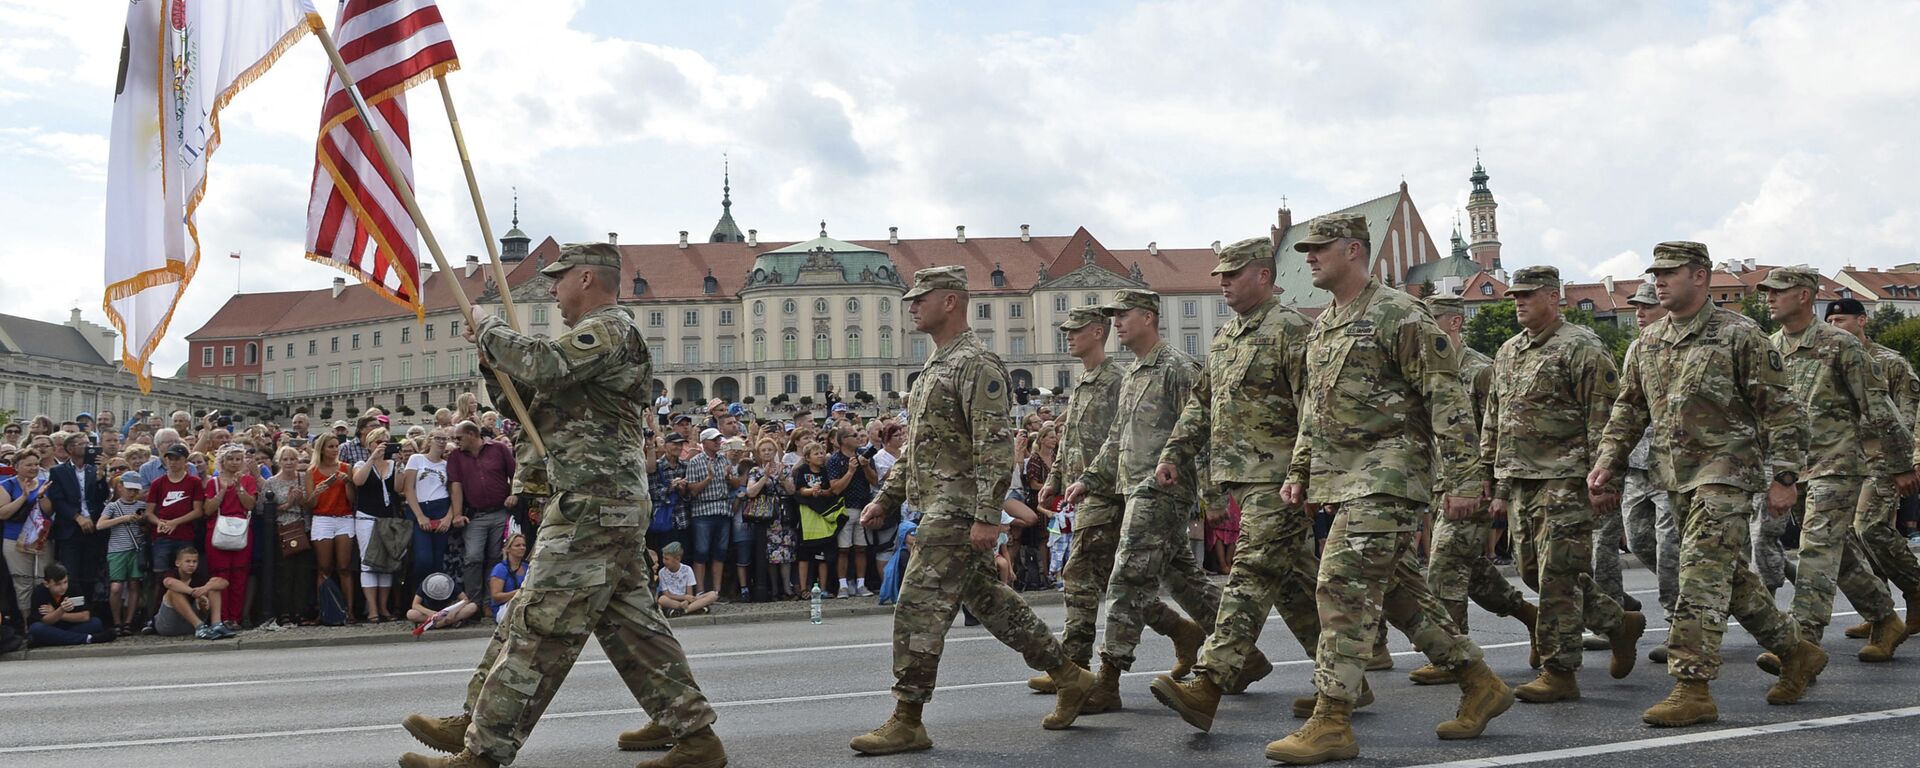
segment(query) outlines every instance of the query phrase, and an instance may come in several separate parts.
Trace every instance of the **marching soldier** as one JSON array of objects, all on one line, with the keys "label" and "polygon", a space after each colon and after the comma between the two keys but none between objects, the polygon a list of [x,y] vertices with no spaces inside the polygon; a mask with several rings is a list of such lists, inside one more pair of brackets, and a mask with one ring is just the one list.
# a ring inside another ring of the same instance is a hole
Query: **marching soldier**
[{"label": "marching soldier", "polygon": [[1661,483],[1672,490],[1671,504],[1682,525],[1679,589],[1669,640],[1669,672],[1677,681],[1669,697],[1642,713],[1645,723],[1673,727],[1717,721],[1718,711],[1708,687],[1722,667],[1720,647],[1729,611],[1762,645],[1783,659],[1783,674],[1766,695],[1770,704],[1796,703],[1826,664],[1828,654],[1802,637],[1792,617],[1776,609],[1755,574],[1746,568],[1750,496],[1765,488],[1771,515],[1785,514],[1794,504],[1807,441],[1804,411],[1788,395],[1783,361],[1757,325],[1742,315],[1709,304],[1707,291],[1712,265],[1706,245],[1676,240],[1656,245],[1650,272],[1667,316],[1647,328],[1629,359],[1589,482],[1589,492],[1607,493],[1633,445],[1651,421]]},{"label": "marching soldier", "polygon": [[1474,738],[1513,702],[1513,693],[1481,660],[1481,650],[1467,637],[1455,634],[1445,608],[1428,590],[1413,552],[1415,523],[1431,499],[1437,471],[1444,492],[1444,513],[1455,518],[1474,513],[1484,492],[1469,395],[1460,380],[1454,346],[1415,299],[1372,278],[1366,219],[1354,213],[1317,217],[1295,249],[1305,252],[1314,285],[1333,293],[1333,303],[1320,315],[1307,340],[1308,399],[1282,499],[1287,505],[1314,502],[1339,506],[1321,558],[1316,594],[1321,630],[1316,649],[1315,682],[1320,694],[1311,717],[1298,731],[1267,746],[1266,757],[1295,765],[1354,758],[1359,752],[1350,721],[1382,614],[1409,637],[1432,663],[1453,672],[1463,693],[1455,718],[1436,727],[1440,739]]},{"label": "marching soldier", "polygon": [[[1813,307],[1819,274],[1808,268],[1777,268],[1757,286],[1765,293],[1771,317],[1781,325],[1769,339],[1784,361],[1791,394],[1809,415],[1809,448],[1798,510],[1802,529],[1792,611],[1803,638],[1818,643],[1830,619],[1836,584],[1871,626],[1868,645],[1859,652],[1861,662],[1891,662],[1896,647],[1906,639],[1907,631],[1882,581],[1868,570],[1859,537],[1852,531],[1856,511],[1869,477],[1894,477],[1899,488],[1911,488],[1916,481],[1910,457],[1914,442],[1888,393],[1882,368],[1853,335],[1815,318]],[[1779,659],[1762,656],[1761,667],[1777,673]]]},{"label": "marching soldier", "polygon": [[[1311,518],[1298,506],[1280,502],[1280,491],[1293,450],[1306,383],[1305,340],[1312,321],[1298,312],[1280,305],[1274,294],[1275,253],[1269,237],[1242,240],[1223,249],[1212,273],[1219,276],[1224,298],[1237,315],[1216,334],[1203,370],[1159,459],[1155,478],[1163,488],[1183,482],[1203,449],[1211,454],[1200,483],[1217,486],[1238,500],[1243,513],[1229,580],[1221,595],[1216,622],[1190,682],[1179,682],[1180,675],[1160,675],[1149,685],[1155,697],[1196,728],[1209,731],[1221,696],[1269,673],[1273,667],[1255,645],[1269,609],[1277,607],[1289,630],[1310,656],[1314,652],[1320,629],[1313,593],[1317,564]],[[1310,716],[1315,697],[1296,702],[1296,715]]]},{"label": "marching soldier", "polygon": [[656,605],[643,539],[650,501],[642,462],[645,394],[651,380],[650,354],[632,315],[615,304],[621,261],[612,244],[565,245],[558,260],[543,268],[570,330],[555,340],[519,334],[497,317],[482,318],[466,334],[478,344],[483,364],[529,386],[528,401],[543,420],[551,492],[529,573],[483,662],[484,679],[472,687],[465,715],[435,719],[410,715],[404,727],[429,747],[459,753],[442,759],[408,753],[399,760],[403,768],[486,768],[509,764],[573,666],[591,631],[652,721],[655,740],[675,744],[663,758],[640,764],[652,768],[719,768],[728,760],[711,727],[717,717],[690,674],[685,655]]},{"label": "marching soldier", "polygon": [[[1517,618],[1533,637],[1537,611],[1501,574],[1485,553],[1485,543],[1490,525],[1490,514],[1478,509],[1475,513],[1456,520],[1443,515],[1434,516],[1432,532],[1433,543],[1427,571],[1428,586],[1446,608],[1458,631],[1465,634],[1469,629],[1467,603],[1469,598],[1493,614]],[[1464,301],[1456,296],[1432,296],[1424,300],[1432,316],[1460,354],[1461,379],[1470,387],[1475,425],[1484,426],[1493,378],[1492,360],[1460,341],[1465,319]],[[1410,672],[1409,679],[1416,684],[1431,685],[1456,682],[1449,671],[1429,663]],[[1443,489],[1436,489],[1436,497],[1442,496]]]},{"label": "marching soldier", "polygon": [[990,551],[1000,533],[1001,507],[1013,468],[1009,420],[1011,387],[1003,364],[968,327],[968,288],[964,267],[948,266],[919,270],[903,297],[918,331],[929,334],[937,346],[913,384],[906,448],[874,499],[862,511],[861,524],[875,529],[905,501],[921,512],[917,548],[904,575],[893,624],[894,714],[875,731],[852,739],[850,747],[860,753],[878,755],[930,749],[933,745],[922,721],[923,706],[932,696],[947,632],[963,603],[1001,641],[1021,652],[1030,668],[1047,671],[1057,687],[1056,708],[1042,720],[1047,730],[1070,727],[1093,688],[1092,675],[1066,657],[1060,643],[1015,591],[999,580]]},{"label": "marching soldier", "polygon": [[[1857,509],[1852,528],[1860,537],[1868,559],[1877,575],[1893,583],[1902,593],[1908,608],[1907,627],[1910,634],[1920,633],[1920,613],[1914,610],[1920,603],[1920,563],[1894,525],[1902,494],[1892,477],[1878,476],[1869,480],[1868,495]],[[1901,353],[1871,340],[1866,336],[1867,318],[1864,306],[1856,299],[1847,298],[1830,303],[1827,312],[1828,322],[1860,339],[1886,375],[1889,392],[1904,426],[1911,430],[1915,427],[1913,420],[1920,405],[1920,377]],[[1869,638],[1872,622],[1864,622],[1845,630],[1846,637]]]},{"label": "marching soldier", "polygon": [[1107,588],[1112,597],[1107,622],[1093,712],[1117,709],[1119,676],[1132,665],[1144,620],[1166,609],[1157,596],[1165,573],[1180,574],[1170,582],[1175,598],[1201,628],[1213,626],[1220,593],[1199,568],[1185,534],[1198,493],[1191,460],[1188,479],[1163,488],[1154,481],[1154,468],[1199,374],[1196,361],[1163,341],[1159,332],[1159,296],[1151,291],[1122,288],[1102,311],[1113,320],[1119,340],[1137,357],[1121,381],[1117,416],[1106,440],[1078,480],[1065,491],[1065,500],[1076,503],[1094,491],[1125,496],[1126,502],[1114,568]]},{"label": "marching soldier", "polygon": [[1561,285],[1557,268],[1533,265],[1516,271],[1508,290],[1522,331],[1503,343],[1494,360],[1492,386],[1481,438],[1481,455],[1494,484],[1492,514],[1507,514],[1509,507],[1521,573],[1541,597],[1533,640],[1544,665],[1536,679],[1514,689],[1521,701],[1544,703],[1573,700],[1580,696],[1576,673],[1582,664],[1582,626],[1607,636],[1612,648],[1611,676],[1624,679],[1636,661],[1635,643],[1646,628],[1643,614],[1624,610],[1594,584],[1590,574],[1593,529],[1597,515],[1617,514],[1618,488],[1588,493],[1581,470],[1590,467],[1617,388],[1618,374],[1606,349],[1592,330],[1566,321],[1559,311]]},{"label": "marching soldier", "polygon": [[[1621,505],[1629,546],[1646,569],[1656,575],[1659,604],[1670,623],[1673,616],[1678,589],[1679,530],[1669,503],[1669,492],[1654,482],[1660,473],[1651,469],[1658,459],[1651,451],[1651,427],[1642,435],[1628,456]],[[1655,321],[1666,316],[1666,310],[1661,307],[1651,280],[1642,282],[1628,301],[1634,308],[1636,324],[1642,332]],[[1649,651],[1648,660],[1662,664],[1667,663],[1667,645],[1663,640]],[[1629,347],[1626,355],[1631,360],[1639,343],[1637,338]],[[1602,545],[1596,540],[1596,553]]]},{"label": "marching soldier", "polygon": [[[1064,424],[1058,455],[1039,497],[1043,505],[1082,475],[1103,444],[1116,418],[1122,375],[1119,365],[1105,352],[1111,323],[1096,305],[1073,308],[1059,327],[1067,334],[1068,352],[1084,365],[1060,423]],[[1090,492],[1075,506],[1072,544],[1063,572],[1066,613],[1061,641],[1069,658],[1082,667],[1090,667],[1099,609],[1112,574],[1123,527],[1118,523],[1126,500],[1115,493]],[[1156,600],[1150,603],[1143,619],[1154,630],[1173,639],[1178,677],[1188,673],[1207,630]],[[1085,711],[1118,707],[1119,698],[1106,699],[1101,688],[1087,703]],[[1029,687],[1044,693],[1056,692],[1050,676],[1042,674],[1029,680]],[[1168,571],[1168,579],[1182,578],[1185,573]]]}]

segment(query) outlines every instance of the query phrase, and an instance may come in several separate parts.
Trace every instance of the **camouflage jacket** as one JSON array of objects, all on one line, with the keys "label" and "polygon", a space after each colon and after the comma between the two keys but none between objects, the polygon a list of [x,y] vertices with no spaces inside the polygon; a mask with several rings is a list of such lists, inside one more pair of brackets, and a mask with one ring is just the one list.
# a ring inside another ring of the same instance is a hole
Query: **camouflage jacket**
[{"label": "camouflage jacket", "polygon": [[1481,455],[1492,479],[1545,479],[1584,477],[1589,472],[1618,387],[1618,373],[1607,351],[1594,331],[1563,319],[1537,335],[1524,330],[1502,343],[1493,366],[1493,384],[1481,437]]},{"label": "camouflage jacket", "polygon": [[[1062,426],[1057,458],[1043,488],[1053,494],[1063,493],[1066,486],[1082,475],[1103,444],[1117,415],[1122,372],[1118,363],[1109,357],[1093,369],[1082,371],[1073,389],[1065,411],[1060,417]],[[1080,504],[1076,512],[1075,523],[1078,528],[1112,522],[1123,507],[1117,494],[1091,493]]]},{"label": "camouflage jacket", "polygon": [[[498,317],[481,318],[475,333],[488,365],[531,387],[521,394],[534,412],[547,451],[546,468],[551,490],[640,502],[639,506],[606,507],[602,516],[612,524],[644,524],[639,518],[649,499],[643,447],[644,413],[652,375],[650,353],[630,312],[611,304],[590,311],[562,336],[551,339],[517,333]],[[609,510],[637,518],[612,522]]]},{"label": "camouflage jacket", "polygon": [[1474,422],[1477,428],[1484,426],[1493,380],[1493,360],[1477,350],[1456,341],[1456,349],[1463,354],[1459,364],[1462,381],[1468,386],[1473,405]]},{"label": "camouflage jacket", "polygon": [[[1163,341],[1129,366],[1120,388],[1118,414],[1100,450],[1090,462],[1082,476],[1090,491],[1102,491],[1129,497],[1136,493],[1161,493],[1153,477],[1160,455],[1199,377],[1198,362]],[[1165,492],[1178,498],[1192,498],[1198,483],[1191,470],[1181,473],[1180,482]]]},{"label": "camouflage jacket", "polygon": [[1911,467],[1912,438],[1888,392],[1884,368],[1853,335],[1816,318],[1797,334],[1789,334],[1784,327],[1775,331],[1769,339],[1784,358],[1791,393],[1806,411],[1809,439],[1804,477],[1843,476],[1875,477],[1902,473]]},{"label": "camouflage jacket", "polygon": [[1273,298],[1227,322],[1214,337],[1206,363],[1158,461],[1191,468],[1204,450],[1210,450],[1209,476],[1197,479],[1203,486],[1232,482],[1275,483],[1283,482],[1292,457],[1299,424],[1299,405],[1306,385],[1305,340],[1313,321]]},{"label": "camouflage jacket", "polygon": [[1424,504],[1437,486],[1453,496],[1479,497],[1482,474],[1470,396],[1459,374],[1459,355],[1420,302],[1401,291],[1385,287],[1376,278],[1347,306],[1329,306],[1318,318],[1307,341],[1308,395],[1288,482],[1306,484],[1311,502],[1336,503],[1384,493]]},{"label": "camouflage jacket", "polygon": [[1595,466],[1619,471],[1628,453],[1651,422],[1656,487],[1684,493],[1709,484],[1727,485],[1751,492],[1763,491],[1775,473],[1802,469],[1808,440],[1804,410],[1788,393],[1784,362],[1757,324],[1739,313],[1709,305],[1691,318],[1665,317],[1646,327],[1627,362]]},{"label": "camouflage jacket", "polygon": [[1876,342],[1868,342],[1866,346],[1873,359],[1880,363],[1886,376],[1888,390],[1903,424],[1911,431],[1915,426],[1914,421],[1916,409],[1920,409],[1920,379],[1907,359],[1900,353]]},{"label": "camouflage jacket", "polygon": [[901,455],[874,498],[890,511],[907,501],[921,514],[921,540],[937,543],[959,543],[965,540],[965,532],[975,521],[999,525],[1001,505],[1013,471],[1013,442],[1010,421],[1010,382],[1002,362],[968,329],[932,353],[912,386],[906,442]]}]

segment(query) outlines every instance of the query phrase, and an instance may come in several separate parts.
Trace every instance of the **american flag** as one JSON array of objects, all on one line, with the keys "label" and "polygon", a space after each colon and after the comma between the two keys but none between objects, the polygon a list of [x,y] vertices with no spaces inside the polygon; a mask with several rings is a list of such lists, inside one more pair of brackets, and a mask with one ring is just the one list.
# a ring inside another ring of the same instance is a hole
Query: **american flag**
[{"label": "american flag", "polygon": [[[309,259],[333,265],[353,275],[387,297],[422,314],[415,228],[364,123],[355,117],[355,109],[337,74],[328,74],[308,217],[306,248]],[[410,186],[413,182],[405,89],[459,68],[454,48],[437,6],[432,0],[346,0],[340,7],[334,32],[341,55]]]}]

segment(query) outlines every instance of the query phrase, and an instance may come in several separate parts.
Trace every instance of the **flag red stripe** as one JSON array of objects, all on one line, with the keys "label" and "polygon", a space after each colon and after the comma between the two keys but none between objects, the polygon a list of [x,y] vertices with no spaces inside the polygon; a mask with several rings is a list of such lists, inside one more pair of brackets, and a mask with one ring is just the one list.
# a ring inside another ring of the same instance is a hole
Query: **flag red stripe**
[{"label": "flag red stripe", "polygon": [[425,6],[392,23],[349,41],[344,41],[338,46],[343,59],[350,62],[358,60],[363,55],[400,42],[426,28],[444,23],[436,6]]},{"label": "flag red stripe", "polygon": [[[425,48],[396,65],[382,69],[358,81],[357,85],[362,95],[377,94],[402,83],[420,72],[446,61],[454,59],[454,49],[449,40]],[[339,115],[347,114],[352,108],[352,100],[343,90],[328,96],[322,112],[329,120]]]},{"label": "flag red stripe", "polygon": [[344,3],[340,10],[335,27],[344,26],[346,22],[368,12],[393,3],[398,0],[363,0],[359,2],[350,2]]}]

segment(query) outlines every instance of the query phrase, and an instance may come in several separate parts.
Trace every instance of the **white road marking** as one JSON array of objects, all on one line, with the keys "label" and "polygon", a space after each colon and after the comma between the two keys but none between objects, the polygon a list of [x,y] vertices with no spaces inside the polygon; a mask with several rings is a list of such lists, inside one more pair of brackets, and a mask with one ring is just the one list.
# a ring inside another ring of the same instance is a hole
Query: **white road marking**
[{"label": "white road marking", "polygon": [[1423,765],[1414,768],[1493,768],[1656,749],[1783,733],[1792,733],[1920,716],[1920,707],[1903,708],[1847,714],[1814,719],[1687,733],[1670,736],[1526,753],[1479,758]]}]

